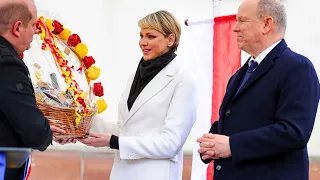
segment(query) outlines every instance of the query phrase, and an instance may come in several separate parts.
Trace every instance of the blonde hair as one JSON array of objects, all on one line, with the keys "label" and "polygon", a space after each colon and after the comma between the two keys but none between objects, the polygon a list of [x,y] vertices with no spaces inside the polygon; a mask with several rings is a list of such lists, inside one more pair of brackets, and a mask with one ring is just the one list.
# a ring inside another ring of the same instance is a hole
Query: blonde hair
[{"label": "blonde hair", "polygon": [[150,28],[158,31],[164,35],[166,37],[167,37],[171,34],[175,34],[175,40],[174,44],[170,47],[170,49],[176,51],[179,45],[181,33],[181,28],[179,23],[177,19],[169,12],[162,10],[155,12],[148,15],[143,18],[138,22],[138,26],[143,29]]}]

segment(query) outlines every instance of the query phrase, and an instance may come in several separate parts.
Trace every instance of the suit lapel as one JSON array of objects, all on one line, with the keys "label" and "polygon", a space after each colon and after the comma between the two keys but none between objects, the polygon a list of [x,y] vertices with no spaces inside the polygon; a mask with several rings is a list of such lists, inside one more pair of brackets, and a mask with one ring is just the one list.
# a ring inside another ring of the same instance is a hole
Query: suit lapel
[{"label": "suit lapel", "polygon": [[119,109],[120,112],[125,120],[128,118],[129,112],[127,103],[127,99],[128,99],[132,83],[133,83],[134,75],[135,74],[132,74],[128,81],[125,89],[121,97],[119,105],[120,106]]},{"label": "suit lapel", "polygon": [[[124,123],[128,121],[142,106],[144,104],[163,89],[169,84],[169,82],[173,80],[177,72],[179,71],[180,67],[177,62],[177,58],[176,58],[170,63],[155,76],[146,86],[141,92],[135,101]],[[126,100],[128,97],[127,95]]]},{"label": "suit lapel", "polygon": [[247,65],[246,65],[239,69],[239,70],[232,78],[229,83],[229,86],[226,91],[225,96],[221,105],[221,107],[222,109],[227,106],[232,99],[233,99],[234,95],[237,91],[239,85],[240,85],[242,78],[246,72],[247,68],[248,68]]},{"label": "suit lapel", "polygon": [[257,68],[251,76],[239,91],[235,96],[235,94],[248,67],[248,62],[250,58],[249,58],[245,64],[239,71],[235,76],[235,79],[231,82],[230,88],[228,88],[224,99],[221,106],[223,108],[227,106],[230,102],[234,100],[247,89],[255,82],[258,80],[273,67],[275,59],[279,57],[280,55],[287,47],[285,40],[282,40],[264,59],[258,66]]},{"label": "suit lapel", "polygon": [[234,97],[236,97],[244,91],[271,69],[274,66],[275,62],[274,62],[281,54],[287,47],[285,40],[282,40],[275,48],[271,50],[271,51],[263,60],[258,66],[251,76],[249,78],[247,81],[239,91],[237,95]]},{"label": "suit lapel", "polygon": [[258,66],[256,69],[239,91],[235,96],[234,98],[235,98],[244,91],[251,85],[266,73],[267,73],[270,68],[274,65],[274,63],[273,59],[267,58],[265,58]]}]

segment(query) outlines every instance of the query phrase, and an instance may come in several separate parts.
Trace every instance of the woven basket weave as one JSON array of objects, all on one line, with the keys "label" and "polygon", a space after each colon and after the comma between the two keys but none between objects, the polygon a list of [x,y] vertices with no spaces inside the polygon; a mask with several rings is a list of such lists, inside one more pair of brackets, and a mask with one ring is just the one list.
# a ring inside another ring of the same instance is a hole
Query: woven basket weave
[{"label": "woven basket weave", "polygon": [[40,99],[36,98],[36,102],[38,107],[49,121],[49,124],[57,127],[66,131],[66,134],[59,134],[55,136],[58,138],[62,138],[60,139],[69,138],[85,137],[89,131],[91,127],[92,121],[93,120],[92,115],[90,116],[85,116],[83,117],[78,125],[76,125],[75,118],[76,120],[75,109],[55,106],[42,101]]}]

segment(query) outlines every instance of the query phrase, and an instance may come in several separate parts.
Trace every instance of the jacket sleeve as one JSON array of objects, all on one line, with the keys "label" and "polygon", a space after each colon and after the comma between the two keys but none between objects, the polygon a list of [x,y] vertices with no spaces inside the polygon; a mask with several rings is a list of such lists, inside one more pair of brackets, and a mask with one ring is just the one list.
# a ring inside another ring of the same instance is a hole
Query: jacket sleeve
[{"label": "jacket sleeve", "polygon": [[4,65],[1,67],[0,78],[2,83],[0,87],[1,99],[0,107],[2,112],[4,113],[9,123],[20,136],[23,143],[28,147],[42,151],[46,150],[52,141],[52,132],[48,123],[48,121],[44,116],[42,112],[37,108],[35,97],[33,93],[32,88],[33,88],[29,79],[22,69],[17,66],[9,66],[3,67]]},{"label": "jacket sleeve", "polygon": [[[213,134],[217,134],[218,132],[218,121],[215,121],[212,125],[210,129],[209,133]],[[201,152],[200,154],[200,158],[203,162],[203,163],[207,164],[211,162],[213,160],[211,159],[203,160],[202,158],[203,154]]]},{"label": "jacket sleeve", "polygon": [[[209,133],[213,134],[217,134],[218,132],[218,126],[219,120],[218,120],[214,122],[211,127]],[[233,75],[232,75],[228,82],[226,88],[226,90],[227,92],[234,79],[239,71],[239,70]],[[200,154],[200,158],[203,162],[203,163],[207,164],[211,162],[214,159],[210,159],[204,160],[202,158],[203,154],[201,152]],[[220,109],[219,111],[221,111],[221,106]]]},{"label": "jacket sleeve", "polygon": [[190,76],[178,82],[170,103],[164,123],[162,131],[159,135],[153,136],[119,136],[119,153],[121,159],[139,159],[143,158],[156,159],[170,159],[174,158],[181,149],[185,142],[189,134],[196,119],[197,105],[197,100],[196,83],[194,79]]},{"label": "jacket sleeve", "polygon": [[307,61],[299,64],[291,69],[280,86],[279,91],[279,96],[277,110],[273,118],[274,124],[264,127],[231,135],[229,139],[233,162],[236,163],[263,158],[273,157],[279,155],[289,153],[293,151],[305,148],[310,138],[314,123],[319,100],[319,81],[314,68],[311,63]]}]

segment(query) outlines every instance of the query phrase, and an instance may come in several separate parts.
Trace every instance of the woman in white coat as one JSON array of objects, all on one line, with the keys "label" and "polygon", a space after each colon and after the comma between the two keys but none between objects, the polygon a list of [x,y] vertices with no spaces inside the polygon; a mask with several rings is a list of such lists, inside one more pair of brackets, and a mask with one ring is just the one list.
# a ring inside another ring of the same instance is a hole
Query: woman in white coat
[{"label": "woman in white coat", "polygon": [[119,126],[113,126],[113,134],[109,133],[104,134],[90,133],[90,137],[85,139],[80,139],[81,142],[90,146],[99,147],[109,146],[116,150],[115,157],[110,179],[115,180],[182,180],[183,156],[182,147],[186,140],[196,119],[197,104],[196,97],[196,82],[192,75],[180,67],[178,57],[175,53],[178,47],[180,38],[181,30],[179,23],[173,15],[166,11],[159,11],[148,15],[139,21],[138,25],[141,29],[140,34],[140,40],[139,44],[142,51],[143,55],[135,74],[130,77],[119,103]]}]

